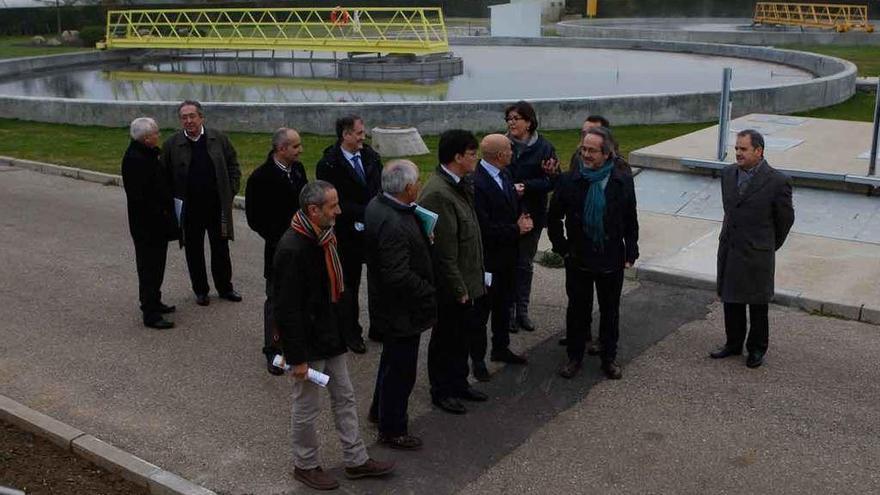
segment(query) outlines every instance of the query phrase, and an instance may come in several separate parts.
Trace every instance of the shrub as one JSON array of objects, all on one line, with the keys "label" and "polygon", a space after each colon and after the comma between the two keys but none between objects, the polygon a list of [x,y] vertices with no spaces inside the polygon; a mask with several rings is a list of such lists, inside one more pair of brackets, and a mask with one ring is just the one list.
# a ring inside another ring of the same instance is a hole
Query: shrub
[{"label": "shrub", "polygon": [[103,26],[90,25],[83,27],[80,31],[80,37],[85,47],[94,48],[96,43],[104,39],[105,35],[105,27]]}]

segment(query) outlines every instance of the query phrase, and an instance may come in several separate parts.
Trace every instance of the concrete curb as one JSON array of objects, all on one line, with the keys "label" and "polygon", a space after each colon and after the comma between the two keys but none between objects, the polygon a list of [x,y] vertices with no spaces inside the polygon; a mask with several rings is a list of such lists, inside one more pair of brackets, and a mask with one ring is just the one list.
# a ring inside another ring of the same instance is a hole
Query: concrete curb
[{"label": "concrete curb", "polygon": [[[773,303],[785,306],[798,308],[809,312],[880,325],[880,308],[869,307],[864,304],[858,305],[850,305],[836,302],[815,300],[805,296],[800,292],[783,289],[776,289]],[[670,285],[688,287],[706,290],[715,290],[715,279],[702,274],[649,263],[638,263],[634,269],[627,270],[626,275],[628,279],[650,281]],[[88,171],[70,167],[0,156],[0,165],[23,168],[50,175],[62,176],[107,185],[122,186],[122,176]],[[238,195],[234,198],[233,207],[245,210],[245,197]],[[642,170],[637,168],[636,174]],[[536,256],[540,256],[540,251]]]},{"label": "concrete curb", "polygon": [[113,472],[138,485],[148,488],[149,493],[157,495],[216,495],[214,492],[189,481],[68,425],[17,402],[0,394],[0,418],[24,430],[47,439],[58,446],[107,470]]}]

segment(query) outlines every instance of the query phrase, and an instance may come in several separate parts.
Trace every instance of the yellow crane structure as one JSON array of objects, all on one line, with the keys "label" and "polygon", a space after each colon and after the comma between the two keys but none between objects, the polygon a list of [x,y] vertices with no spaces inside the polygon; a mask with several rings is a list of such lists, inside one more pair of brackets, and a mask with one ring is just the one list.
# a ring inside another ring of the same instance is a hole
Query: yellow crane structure
[{"label": "yellow crane structure", "polygon": [[863,30],[867,32],[873,32],[874,26],[868,22],[868,5],[831,4],[772,2],[758,2],[755,7],[753,19],[753,24],[781,25],[833,29],[838,32],[846,32],[852,30]]},{"label": "yellow crane structure", "polygon": [[270,8],[114,10],[107,13],[106,38],[99,48],[196,49],[223,50],[294,50],[331,52],[405,54],[424,55],[449,52],[449,46],[445,22],[441,8],[350,8],[334,7],[330,8]]}]

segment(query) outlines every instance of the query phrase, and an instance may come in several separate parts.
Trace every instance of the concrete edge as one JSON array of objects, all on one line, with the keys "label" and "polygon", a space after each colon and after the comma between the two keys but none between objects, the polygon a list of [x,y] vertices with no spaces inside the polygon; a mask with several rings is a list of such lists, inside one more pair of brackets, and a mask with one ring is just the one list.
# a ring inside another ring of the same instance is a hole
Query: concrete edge
[{"label": "concrete edge", "polygon": [[[0,165],[10,166],[29,170],[49,175],[61,176],[101,184],[107,186],[112,186],[123,187],[122,177],[119,175],[103,173],[76,168],[4,156],[0,156]],[[240,195],[236,195],[233,202],[233,207],[244,210],[245,208],[245,198]]]},{"label": "concrete edge", "polygon": [[153,495],[216,495],[214,492],[159,467],[103,441],[0,394],[0,418],[24,430],[46,439],[72,453],[149,490]]}]

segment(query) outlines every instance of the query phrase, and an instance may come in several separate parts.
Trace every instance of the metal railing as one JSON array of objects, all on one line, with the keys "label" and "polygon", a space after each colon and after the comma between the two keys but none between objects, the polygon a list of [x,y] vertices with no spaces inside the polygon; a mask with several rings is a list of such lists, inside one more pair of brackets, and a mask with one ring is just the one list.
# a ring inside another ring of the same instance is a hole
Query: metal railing
[{"label": "metal railing", "polygon": [[106,40],[101,48],[200,49],[223,50],[303,50],[308,51],[388,53],[422,55],[450,51],[445,23],[441,8],[336,8],[163,9],[109,11],[107,17]]},{"label": "metal railing", "polygon": [[828,4],[771,2],[758,2],[755,7],[753,19],[753,24],[781,25],[833,29],[838,32],[844,32],[852,30],[863,30],[867,32],[873,32],[874,26],[868,22],[868,10],[866,5]]}]

